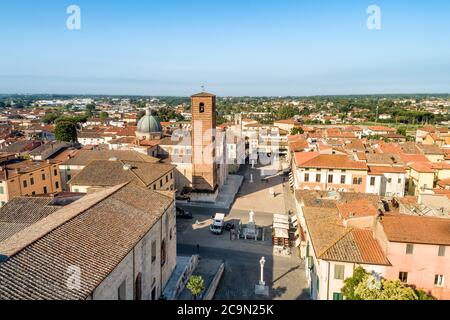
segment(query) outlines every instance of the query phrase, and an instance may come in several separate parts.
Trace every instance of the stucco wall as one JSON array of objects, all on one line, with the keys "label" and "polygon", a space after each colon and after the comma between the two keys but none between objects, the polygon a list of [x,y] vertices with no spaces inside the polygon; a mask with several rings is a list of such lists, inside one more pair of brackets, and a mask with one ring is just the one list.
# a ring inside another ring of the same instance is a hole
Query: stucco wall
[{"label": "stucco wall", "polygon": [[[446,256],[442,257],[438,257],[439,246],[433,245],[414,244],[413,255],[406,255],[406,243],[399,243],[389,242],[388,246],[387,255],[393,266],[387,269],[387,279],[399,279],[399,272],[408,272],[408,284],[413,285],[431,292],[436,298],[443,299],[450,299],[450,248],[447,246]],[[444,288],[434,287],[435,275],[445,275]]]}]

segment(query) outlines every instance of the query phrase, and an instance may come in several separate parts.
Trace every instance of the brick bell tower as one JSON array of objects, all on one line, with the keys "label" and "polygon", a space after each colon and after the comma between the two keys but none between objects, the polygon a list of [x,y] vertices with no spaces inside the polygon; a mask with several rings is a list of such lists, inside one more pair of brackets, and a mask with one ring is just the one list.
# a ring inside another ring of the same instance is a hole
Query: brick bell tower
[{"label": "brick bell tower", "polygon": [[191,96],[192,114],[192,152],[193,174],[193,189],[197,191],[214,193],[217,189],[217,169],[215,149],[216,110],[216,96],[206,92],[202,92]]}]

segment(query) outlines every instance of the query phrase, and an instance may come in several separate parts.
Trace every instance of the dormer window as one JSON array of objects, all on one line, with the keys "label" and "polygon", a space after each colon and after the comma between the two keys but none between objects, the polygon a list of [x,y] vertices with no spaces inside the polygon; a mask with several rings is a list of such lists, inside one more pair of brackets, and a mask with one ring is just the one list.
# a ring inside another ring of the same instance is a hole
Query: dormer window
[{"label": "dormer window", "polygon": [[205,105],[203,102],[199,104],[199,111],[200,113],[204,113],[205,111]]}]

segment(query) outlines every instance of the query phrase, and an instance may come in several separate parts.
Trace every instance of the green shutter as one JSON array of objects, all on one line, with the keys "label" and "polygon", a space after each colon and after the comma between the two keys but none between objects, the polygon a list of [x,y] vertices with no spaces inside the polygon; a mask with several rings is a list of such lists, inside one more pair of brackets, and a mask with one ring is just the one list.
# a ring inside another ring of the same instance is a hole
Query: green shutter
[{"label": "green shutter", "polygon": [[343,300],[343,294],[341,293],[333,293],[333,300]]}]

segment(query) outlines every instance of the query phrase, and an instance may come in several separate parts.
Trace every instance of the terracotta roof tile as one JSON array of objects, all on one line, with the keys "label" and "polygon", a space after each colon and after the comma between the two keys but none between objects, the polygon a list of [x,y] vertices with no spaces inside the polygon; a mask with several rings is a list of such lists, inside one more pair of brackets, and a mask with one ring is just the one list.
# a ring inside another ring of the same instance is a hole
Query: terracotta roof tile
[{"label": "terracotta roof tile", "polygon": [[371,230],[361,229],[352,229],[322,254],[319,258],[326,260],[355,263],[377,265],[390,265],[390,263],[380,246],[377,240],[374,238]]},{"label": "terracotta roof tile", "polygon": [[369,174],[373,174],[390,173],[406,173],[405,167],[401,167],[385,166],[369,166]]},{"label": "terracotta roof tile", "polygon": [[[30,299],[63,300],[74,299],[79,300],[88,298],[92,293],[126,256],[130,251],[155,224],[173,203],[173,199],[152,191],[131,184],[114,188],[103,192],[88,196],[50,215],[38,223],[43,234],[33,239],[22,248],[0,264],[0,299]],[[68,270],[69,266],[78,266],[81,270],[82,278],[80,290],[71,290],[67,285]]]},{"label": "terracotta roof tile", "polygon": [[425,155],[419,154],[406,154],[400,153],[399,156],[405,164],[410,164],[416,162],[429,162],[429,160]]},{"label": "terracotta roof tile", "polygon": [[398,154],[378,153],[376,154],[368,154],[366,155],[367,161],[368,164],[379,165],[404,165],[404,163]]},{"label": "terracotta roof tile", "polygon": [[[148,186],[173,170],[176,166],[166,164],[130,161],[97,160],[92,162],[76,175],[68,182],[72,186],[82,186],[103,187],[112,186],[134,181],[143,186]],[[125,169],[126,164],[130,166],[129,170]]]},{"label": "terracotta roof tile", "polygon": [[395,132],[396,130],[396,129],[384,126],[372,126],[368,127],[369,130],[379,132]]},{"label": "terracotta roof tile", "polygon": [[288,143],[290,153],[291,152],[296,152],[301,151],[308,148],[309,146],[308,142],[305,140],[295,140],[297,141],[292,141]]},{"label": "terracotta roof tile", "polygon": [[394,215],[392,216],[385,216],[382,220],[382,225],[389,241],[396,242],[411,243],[437,245],[450,245],[450,219],[443,218],[427,217],[403,215]]},{"label": "terracotta roof tile", "polygon": [[321,208],[303,207],[303,213],[305,217],[307,227],[316,256],[321,256],[327,249],[348,232],[348,229],[343,226],[338,214],[337,208]]},{"label": "terracotta roof tile", "polygon": [[379,212],[377,207],[368,199],[360,199],[352,201],[345,203],[337,203],[336,205],[342,218],[346,219],[356,217],[377,216]]},{"label": "terracotta roof tile", "polygon": [[302,162],[299,166],[305,168],[313,168],[336,169],[347,169],[362,170],[367,171],[368,169],[367,165],[364,163],[351,160],[348,156],[344,155],[330,155],[322,154],[318,156],[311,159],[307,161]]},{"label": "terracotta roof tile", "polygon": [[146,162],[157,163],[159,159],[134,151],[124,150],[79,150],[76,154],[63,163],[66,165],[81,166],[86,166],[91,162],[95,160],[108,160],[112,158],[116,158],[123,161],[142,161]]},{"label": "terracotta roof tile", "polygon": [[422,173],[434,173],[434,171],[431,167],[430,163],[414,163],[408,166],[415,171]]},{"label": "terracotta roof tile", "polygon": [[13,235],[61,208],[60,206],[51,205],[53,198],[43,197],[36,198],[26,197],[19,197],[11,200],[0,209],[0,243]]}]

